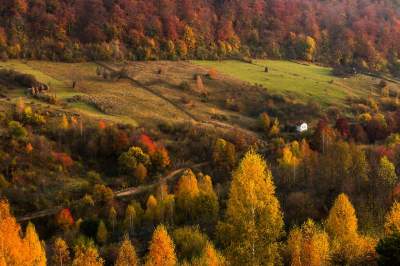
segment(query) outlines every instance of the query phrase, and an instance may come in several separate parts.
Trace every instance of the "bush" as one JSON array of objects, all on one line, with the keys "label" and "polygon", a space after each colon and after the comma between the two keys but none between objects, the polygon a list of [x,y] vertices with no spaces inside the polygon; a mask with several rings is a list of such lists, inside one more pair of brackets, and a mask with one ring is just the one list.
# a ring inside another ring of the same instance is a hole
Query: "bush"
[{"label": "bush", "polygon": [[378,255],[378,265],[400,265],[400,236],[399,232],[384,238],[379,241],[376,247],[376,251]]},{"label": "bush", "polygon": [[207,76],[208,78],[212,80],[216,80],[218,77],[218,73],[216,69],[214,68],[212,68],[208,71]]},{"label": "bush", "polygon": [[208,239],[207,236],[200,232],[200,230],[196,227],[182,227],[184,228],[179,228],[173,231],[172,235],[177,248],[179,258],[183,260],[184,259],[190,261],[192,258],[200,256],[207,243]]},{"label": "bush", "polygon": [[31,75],[19,73],[19,72],[12,70],[5,69],[1,69],[0,72],[0,79],[9,82],[14,85],[28,88],[35,87],[36,87],[42,84],[38,81],[37,81],[35,77]]},{"label": "bush", "polygon": [[8,125],[10,134],[13,138],[15,138],[19,140],[22,140],[26,138],[28,134],[27,130],[18,122],[16,121],[10,121]]}]

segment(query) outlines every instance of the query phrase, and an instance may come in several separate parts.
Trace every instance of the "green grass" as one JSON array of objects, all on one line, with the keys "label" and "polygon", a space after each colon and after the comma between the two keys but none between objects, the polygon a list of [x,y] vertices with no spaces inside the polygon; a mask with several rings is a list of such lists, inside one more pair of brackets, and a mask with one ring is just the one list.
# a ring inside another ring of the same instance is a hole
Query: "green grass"
[{"label": "green grass", "polygon": [[116,123],[120,123],[133,125],[133,126],[137,127],[139,126],[137,122],[133,119],[129,117],[125,116],[118,116],[108,115],[103,113],[99,111],[95,108],[85,103],[80,102],[76,102],[69,105],[70,108],[83,114],[88,115],[94,118],[103,119]]},{"label": "green grass", "polygon": [[[102,89],[105,82],[99,82],[96,78],[94,74],[96,70],[96,65],[92,63],[70,64],[41,61],[22,61],[12,60],[5,62],[0,62],[0,68],[12,69],[19,72],[33,75],[40,82],[50,85],[52,92],[56,94],[58,100],[63,101],[76,95],[81,95],[85,94],[86,88],[91,88],[87,90]],[[138,126],[138,124],[133,118],[122,115],[118,115],[106,114],[87,104],[78,102],[79,103],[68,104],[68,109],[80,112],[85,115],[98,119],[103,119],[112,122],[130,124],[134,126]],[[43,103],[38,100],[31,98],[27,98],[24,90],[10,90],[8,94],[12,102],[14,102],[21,97],[25,99],[25,101],[33,102],[39,104]],[[75,90],[71,88],[72,79],[76,79],[81,87],[79,88],[81,91]]]},{"label": "green grass", "polygon": [[[331,68],[319,66],[311,64],[302,64],[294,62],[274,60],[254,60],[252,64],[239,61],[228,60],[226,61],[193,61],[193,63],[207,68],[214,68],[219,72],[244,81],[254,84],[259,84],[268,89],[269,91],[286,95],[290,95],[300,100],[313,100],[318,102],[323,105],[336,104],[341,104],[349,96],[367,96],[370,91],[367,87],[371,85],[370,77],[359,75],[349,80],[333,76]],[[265,73],[265,66],[269,67],[269,72]]]}]

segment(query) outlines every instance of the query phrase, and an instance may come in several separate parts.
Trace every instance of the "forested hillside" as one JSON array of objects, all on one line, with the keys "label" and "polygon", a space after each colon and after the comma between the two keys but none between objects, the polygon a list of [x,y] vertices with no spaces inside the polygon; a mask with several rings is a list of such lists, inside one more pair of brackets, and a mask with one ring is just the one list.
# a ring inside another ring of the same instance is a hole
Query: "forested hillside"
[{"label": "forested hillside", "polygon": [[399,71],[398,55],[400,51],[400,16],[397,1],[387,0],[382,1],[372,0],[355,1],[351,0],[232,0],[90,0],[0,0],[0,53],[3,58],[28,58],[73,61],[120,58],[145,60],[156,59],[184,59],[188,58],[211,59],[241,56],[299,59],[355,67],[364,70],[378,71],[383,70]]}]

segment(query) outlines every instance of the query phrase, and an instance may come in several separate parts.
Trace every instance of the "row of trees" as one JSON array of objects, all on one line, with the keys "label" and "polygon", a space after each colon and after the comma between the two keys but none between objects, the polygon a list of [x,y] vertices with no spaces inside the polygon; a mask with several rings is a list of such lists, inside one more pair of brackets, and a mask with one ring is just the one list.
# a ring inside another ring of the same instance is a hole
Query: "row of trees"
[{"label": "row of trees", "polygon": [[[275,188],[270,170],[261,156],[251,150],[244,157],[234,172],[224,217],[218,223],[216,231],[217,243],[222,247],[222,253],[216,250],[212,242],[197,229],[189,227],[176,228],[170,236],[165,225],[158,225],[154,231],[147,254],[143,259],[145,265],[156,265],[175,266],[181,258],[184,265],[275,265],[285,261],[293,265],[328,265],[332,264],[359,265],[373,265],[377,259],[383,266],[385,261],[392,263],[397,255],[387,251],[399,247],[389,241],[400,233],[400,204],[395,203],[386,216],[384,227],[384,237],[378,244],[378,257],[375,248],[377,239],[363,235],[358,231],[358,224],[355,209],[345,194],[340,194],[336,199],[323,226],[310,219],[300,226],[292,228],[288,234],[286,245],[284,239],[285,234],[283,216],[279,202],[275,194]],[[46,255],[43,242],[40,241],[33,225],[28,224],[25,236],[21,238],[20,227],[10,212],[8,202],[3,200],[0,204],[0,239],[3,243],[0,249],[0,261],[5,265],[46,265]],[[104,261],[101,257],[93,241],[78,237],[74,240],[73,257],[66,241],[59,237],[55,238],[48,258],[52,265],[104,265]],[[188,171],[183,175],[178,183],[175,194],[180,215],[190,214],[200,204],[191,204],[199,188],[206,191],[214,190],[204,181],[197,185],[196,178]],[[135,248],[126,234],[118,249],[114,265],[139,265],[140,261]],[[106,242],[107,234],[104,223],[100,222],[97,232],[97,243],[103,246]],[[153,196],[149,197],[146,213],[155,211],[157,203]],[[192,217],[185,217],[185,223],[195,217],[204,219],[203,212],[198,212]],[[282,257],[285,253],[289,254],[288,258]]]},{"label": "row of trees", "polygon": [[282,57],[307,60],[317,60],[337,64],[351,65],[364,69],[381,70],[389,68],[397,72],[399,68],[398,58],[400,33],[399,28],[398,5],[392,1],[361,1],[281,0],[212,1],[172,0],[131,1],[123,0],[81,0],[72,2],[64,0],[42,0],[38,1],[20,0],[1,0],[0,5],[0,52],[3,57],[21,57],[73,61],[85,59],[103,59],[122,58],[147,60],[162,58],[174,59],[179,58],[218,58],[234,55]]}]

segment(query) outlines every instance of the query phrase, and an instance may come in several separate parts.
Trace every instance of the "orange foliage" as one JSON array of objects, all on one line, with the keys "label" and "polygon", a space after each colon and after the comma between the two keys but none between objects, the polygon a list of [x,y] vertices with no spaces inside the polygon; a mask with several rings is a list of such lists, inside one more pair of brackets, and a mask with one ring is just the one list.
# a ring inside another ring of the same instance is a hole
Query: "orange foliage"
[{"label": "orange foliage", "polygon": [[74,220],[72,215],[69,209],[68,208],[64,208],[66,209],[63,209],[57,214],[56,219],[56,223],[61,227],[64,229],[68,229],[69,228],[74,224]]},{"label": "orange foliage", "polygon": [[26,153],[30,154],[33,150],[33,147],[31,143],[28,143],[26,146],[26,150],[25,148],[26,152]]},{"label": "orange foliage", "polygon": [[5,200],[0,200],[0,265],[17,265],[24,266],[35,265],[40,266],[45,265],[46,261],[44,250],[37,235],[33,225],[32,224],[28,225],[26,235],[24,239],[20,236],[22,236],[20,225],[16,221],[15,217],[11,213],[9,203]]},{"label": "orange foliage", "polygon": [[52,154],[53,158],[65,168],[69,168],[69,167],[73,166],[74,162],[71,157],[67,154],[63,153],[59,153],[53,152]]},{"label": "orange foliage", "polygon": [[156,152],[157,148],[156,144],[154,142],[148,135],[144,134],[142,134],[139,138],[139,142],[143,147],[147,153],[151,155],[152,154]]},{"label": "orange foliage", "polygon": [[208,76],[210,79],[214,79],[213,80],[218,78],[218,73],[216,69],[215,68],[211,68],[208,72]]},{"label": "orange foliage", "polygon": [[102,120],[100,120],[98,124],[99,129],[104,130],[107,126],[106,122]]}]

